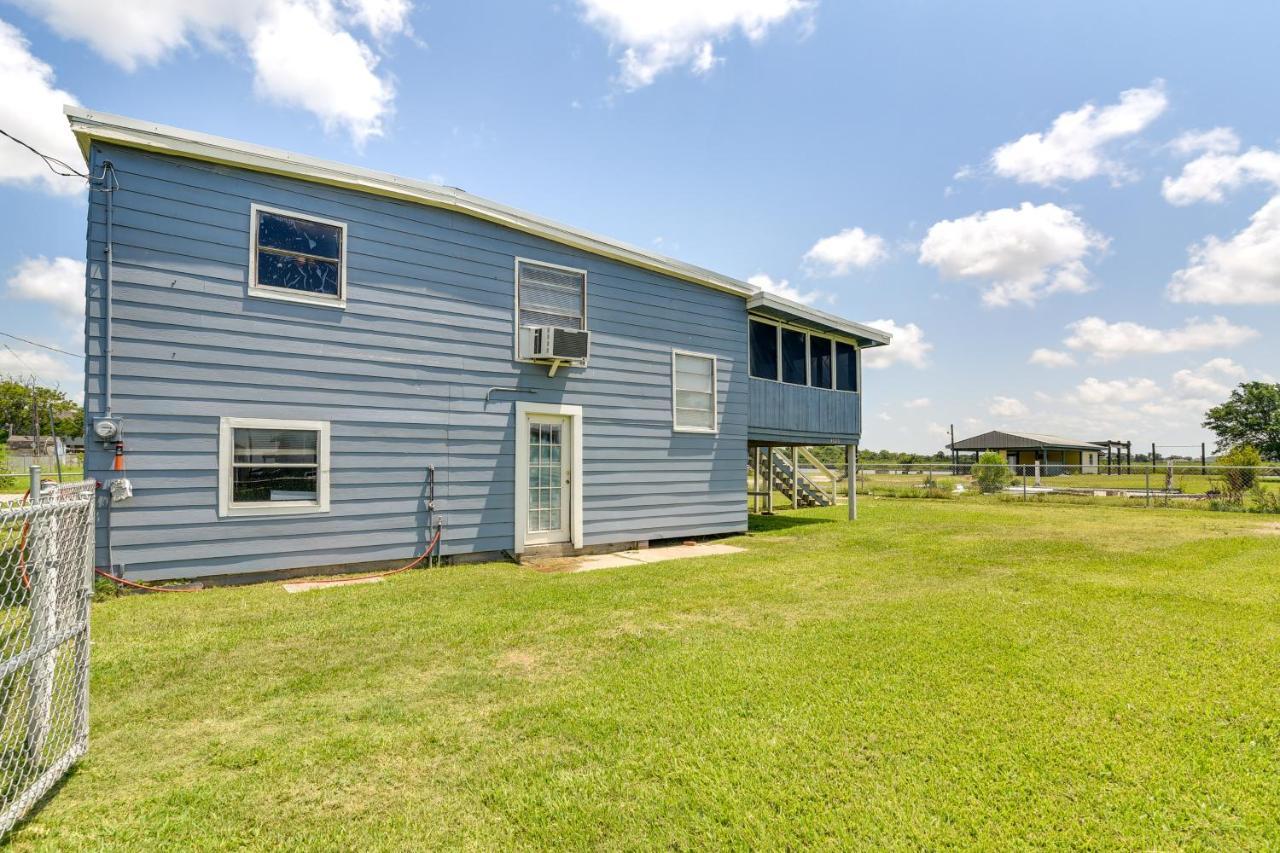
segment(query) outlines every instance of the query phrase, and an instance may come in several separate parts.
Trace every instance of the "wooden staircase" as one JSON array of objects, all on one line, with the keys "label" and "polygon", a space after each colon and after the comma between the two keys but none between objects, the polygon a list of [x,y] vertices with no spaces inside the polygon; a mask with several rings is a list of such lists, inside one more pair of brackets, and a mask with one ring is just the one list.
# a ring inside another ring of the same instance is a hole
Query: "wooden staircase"
[{"label": "wooden staircase", "polygon": [[766,454],[751,453],[748,468],[749,472],[759,462],[759,467],[754,472],[757,492],[767,488],[766,484],[768,477],[768,457],[772,454],[774,485],[775,489],[780,492],[797,508],[830,506],[834,504],[834,474],[805,448],[799,448],[798,455],[830,477],[832,481],[831,491],[826,491],[802,472],[793,470],[791,454],[777,447],[769,448]]}]

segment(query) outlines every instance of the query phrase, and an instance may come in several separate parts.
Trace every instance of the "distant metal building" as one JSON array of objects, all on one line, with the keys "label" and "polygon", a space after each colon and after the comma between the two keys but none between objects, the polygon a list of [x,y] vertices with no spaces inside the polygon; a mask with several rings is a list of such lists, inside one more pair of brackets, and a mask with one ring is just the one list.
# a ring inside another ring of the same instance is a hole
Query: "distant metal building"
[{"label": "distant metal building", "polygon": [[982,453],[990,451],[1003,454],[1009,465],[1021,469],[1033,469],[1038,461],[1042,475],[1053,475],[1068,473],[1099,473],[1099,456],[1106,449],[1098,444],[1049,434],[990,431],[977,436],[957,441],[948,446],[957,462],[961,453],[974,453],[974,462]]},{"label": "distant metal building", "polygon": [[30,435],[11,435],[6,442],[8,451],[14,454],[29,455],[48,455],[54,453],[55,439],[51,436],[41,436],[34,438]]}]

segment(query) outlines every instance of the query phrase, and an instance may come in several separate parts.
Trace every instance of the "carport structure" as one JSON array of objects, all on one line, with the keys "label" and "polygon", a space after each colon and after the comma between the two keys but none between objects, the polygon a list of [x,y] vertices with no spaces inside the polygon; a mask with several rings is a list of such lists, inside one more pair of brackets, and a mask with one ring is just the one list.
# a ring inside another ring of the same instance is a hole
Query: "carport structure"
[{"label": "carport structure", "polygon": [[955,463],[960,464],[960,453],[972,453],[975,464],[981,453],[990,451],[1000,453],[1019,474],[1030,474],[1038,465],[1041,475],[1055,475],[1065,473],[1098,473],[1099,456],[1106,448],[1098,444],[1050,434],[991,431],[973,437],[957,441],[949,445]]}]

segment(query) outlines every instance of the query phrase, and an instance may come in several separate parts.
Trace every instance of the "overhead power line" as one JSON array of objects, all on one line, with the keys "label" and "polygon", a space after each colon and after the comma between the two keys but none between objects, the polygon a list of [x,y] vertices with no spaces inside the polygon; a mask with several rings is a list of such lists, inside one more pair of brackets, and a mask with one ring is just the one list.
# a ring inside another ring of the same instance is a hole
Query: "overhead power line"
[{"label": "overhead power line", "polygon": [[[53,346],[30,340],[8,332],[0,331],[0,335],[2,335],[20,341],[27,344],[55,352],[70,357],[79,359],[84,357],[82,354],[76,354]],[[20,358],[15,351],[14,355]]]},{"label": "overhead power line", "polygon": [[45,154],[21,139],[0,128],[0,134],[9,139],[33,153],[45,162],[46,166],[56,175],[67,177],[77,177],[87,180],[91,180],[90,175],[80,171],[59,158]]}]

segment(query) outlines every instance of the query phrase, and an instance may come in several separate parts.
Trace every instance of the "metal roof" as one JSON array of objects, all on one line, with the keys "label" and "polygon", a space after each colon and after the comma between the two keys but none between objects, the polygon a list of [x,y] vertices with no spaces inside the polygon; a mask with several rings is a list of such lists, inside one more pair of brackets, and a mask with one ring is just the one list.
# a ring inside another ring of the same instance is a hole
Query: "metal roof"
[{"label": "metal roof", "polygon": [[456,211],[631,265],[747,298],[762,298],[765,302],[813,324],[827,324],[879,344],[888,344],[889,335],[765,292],[755,285],[609,238],[578,229],[453,188],[263,146],[69,105],[63,108],[84,157],[88,160],[91,141],[98,140],[138,149],[283,176]]},{"label": "metal roof", "polygon": [[957,441],[947,447],[954,450],[991,450],[1033,448],[1060,448],[1090,450],[1105,450],[1102,446],[1092,443],[1050,434],[1032,433],[1014,433],[1002,431],[990,431],[977,436]]},{"label": "metal roof", "polygon": [[888,333],[802,305],[768,292],[762,291],[748,298],[747,308],[751,312],[785,321],[794,320],[813,330],[854,337],[863,348],[890,344],[891,337]]},{"label": "metal roof", "polygon": [[86,109],[78,106],[65,106],[64,111],[87,162],[91,140],[99,140],[150,151],[280,175],[457,211],[633,265],[743,296],[756,294],[760,289],[745,282],[608,238],[577,229],[449,187],[240,141]]}]

